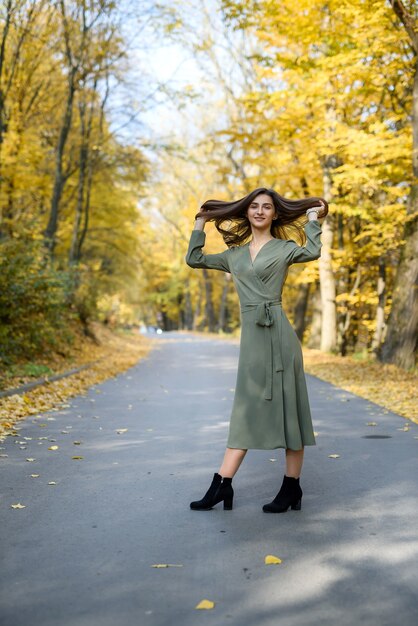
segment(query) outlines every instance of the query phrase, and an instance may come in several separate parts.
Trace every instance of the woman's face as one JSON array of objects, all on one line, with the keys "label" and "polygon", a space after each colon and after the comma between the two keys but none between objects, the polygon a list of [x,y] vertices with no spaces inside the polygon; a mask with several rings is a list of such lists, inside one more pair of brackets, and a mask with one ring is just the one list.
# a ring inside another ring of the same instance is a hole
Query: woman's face
[{"label": "woman's face", "polygon": [[247,211],[247,217],[251,225],[251,227],[260,231],[269,231],[271,227],[272,222],[277,216],[272,198],[266,194],[259,194],[252,202]]}]

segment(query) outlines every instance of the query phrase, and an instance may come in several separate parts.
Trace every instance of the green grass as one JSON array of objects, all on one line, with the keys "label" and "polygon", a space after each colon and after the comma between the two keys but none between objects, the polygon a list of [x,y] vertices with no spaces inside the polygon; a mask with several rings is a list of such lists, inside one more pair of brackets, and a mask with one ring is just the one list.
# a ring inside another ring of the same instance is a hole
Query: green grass
[{"label": "green grass", "polygon": [[6,375],[8,378],[21,377],[29,377],[38,378],[53,374],[53,372],[48,366],[31,362],[26,364],[18,365],[14,365],[10,367],[7,371]]}]

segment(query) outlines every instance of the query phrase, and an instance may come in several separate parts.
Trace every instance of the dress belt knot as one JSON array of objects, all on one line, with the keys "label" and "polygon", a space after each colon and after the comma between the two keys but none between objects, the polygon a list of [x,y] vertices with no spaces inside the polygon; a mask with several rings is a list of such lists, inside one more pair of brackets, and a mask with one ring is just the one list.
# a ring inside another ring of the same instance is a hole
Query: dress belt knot
[{"label": "dress belt knot", "polygon": [[274,305],[274,301],[270,301],[268,302],[261,302],[256,305],[256,324],[262,326],[266,326],[268,327],[273,325],[274,321],[270,308],[270,305]]},{"label": "dress belt knot", "polygon": [[[273,380],[272,371],[274,366],[275,371],[283,371],[283,367],[281,350],[282,334],[282,318],[281,299],[257,302],[248,302],[240,310],[244,312],[256,308],[255,324],[265,328],[264,336],[265,352],[265,369],[266,377],[265,394],[264,396],[266,400],[272,400],[272,386]],[[271,310],[275,306],[280,307],[279,317],[277,325]]]}]

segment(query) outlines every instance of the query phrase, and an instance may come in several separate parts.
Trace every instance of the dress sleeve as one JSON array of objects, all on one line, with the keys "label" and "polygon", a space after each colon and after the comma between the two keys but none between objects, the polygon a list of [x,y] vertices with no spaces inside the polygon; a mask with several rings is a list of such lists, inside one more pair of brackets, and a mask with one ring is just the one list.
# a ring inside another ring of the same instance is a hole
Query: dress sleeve
[{"label": "dress sleeve", "polygon": [[220,270],[230,273],[228,258],[229,248],[220,253],[214,254],[204,254],[202,251],[206,238],[206,233],[202,230],[194,229],[191,234],[188,250],[184,261],[192,268],[203,268]]},{"label": "dress sleeve", "polygon": [[317,220],[311,220],[305,226],[305,232],[307,240],[304,246],[299,246],[292,240],[287,240],[286,260],[288,265],[310,261],[317,259],[321,256],[321,251],[322,243],[320,237],[322,232],[321,223]]}]

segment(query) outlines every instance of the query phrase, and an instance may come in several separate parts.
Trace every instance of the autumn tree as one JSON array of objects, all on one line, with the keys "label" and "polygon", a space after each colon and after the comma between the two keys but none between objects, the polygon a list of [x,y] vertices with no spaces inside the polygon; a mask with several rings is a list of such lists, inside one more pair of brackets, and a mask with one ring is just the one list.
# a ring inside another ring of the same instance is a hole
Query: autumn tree
[{"label": "autumn tree", "polygon": [[69,328],[79,319],[88,333],[88,319],[102,314],[101,305],[105,297],[116,295],[122,300],[135,300],[133,285],[138,285],[138,202],[148,170],[147,160],[140,147],[115,135],[108,95],[123,80],[126,47],[118,22],[122,17],[111,2],[13,2],[9,0],[2,7],[4,20],[0,24],[1,163],[0,170],[0,267],[0,331],[4,359],[34,355],[37,351],[68,342]]},{"label": "autumn tree", "polygon": [[69,163],[64,171],[64,160],[65,150],[72,124],[74,101],[77,91],[80,92],[79,102],[80,124],[82,130],[79,167],[80,172],[78,204],[72,255],[74,258],[77,245],[78,227],[81,217],[86,169],[88,157],[88,142],[91,133],[92,103],[90,107],[90,117],[86,119],[86,92],[91,81],[93,97],[97,96],[97,83],[108,76],[114,58],[121,54],[116,27],[111,22],[112,15],[115,10],[115,2],[93,1],[87,3],[83,0],[68,2],[61,0],[57,3],[60,25],[58,42],[62,42],[63,49],[59,51],[65,68],[66,82],[61,124],[58,132],[55,153],[55,163],[54,180],[48,221],[45,231],[45,242],[52,256],[55,248],[60,206],[65,182],[73,172],[73,165]]},{"label": "autumn tree", "polygon": [[[385,317],[388,312],[389,293],[397,260],[402,224],[405,219],[404,188],[409,181],[405,176],[409,137],[406,108],[411,97],[406,80],[398,79],[411,73],[410,58],[404,54],[406,38],[394,22],[389,5],[373,0],[366,2],[291,3],[255,2],[223,2],[230,23],[257,37],[262,47],[259,56],[259,89],[246,95],[249,118],[252,122],[251,138],[258,135],[265,141],[269,136],[269,149],[277,156],[271,170],[294,195],[323,195],[331,204],[331,211],[323,226],[323,252],[319,263],[322,300],[321,349],[339,351],[343,354],[362,345],[370,346],[376,316],[372,308],[382,301],[382,274],[385,267]],[[295,186],[286,170],[290,162],[300,181]],[[373,283],[380,288],[379,294],[369,290]],[[253,157],[267,161],[256,149]],[[384,251],[378,241],[384,236]]]},{"label": "autumn tree", "polygon": [[381,361],[394,363],[405,368],[413,368],[416,363],[418,332],[418,8],[416,2],[402,2],[402,0],[391,0],[390,4],[407,35],[410,51],[405,51],[406,58],[412,57],[413,72],[407,72],[410,77],[410,88],[412,92],[412,99],[410,116],[412,129],[412,173],[413,177],[410,186],[403,237],[404,241],[397,270],[393,294],[393,302],[388,323],[387,335],[380,352]]}]

